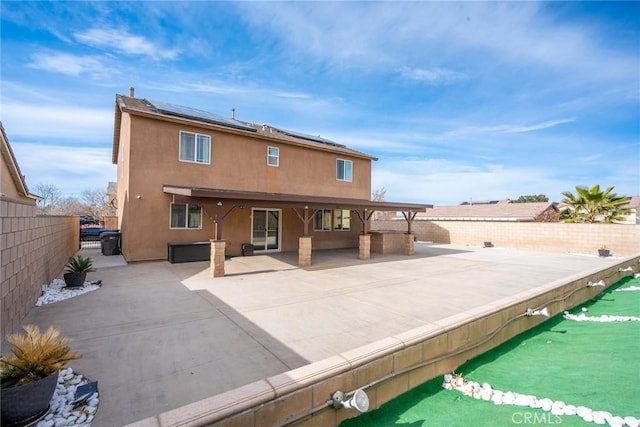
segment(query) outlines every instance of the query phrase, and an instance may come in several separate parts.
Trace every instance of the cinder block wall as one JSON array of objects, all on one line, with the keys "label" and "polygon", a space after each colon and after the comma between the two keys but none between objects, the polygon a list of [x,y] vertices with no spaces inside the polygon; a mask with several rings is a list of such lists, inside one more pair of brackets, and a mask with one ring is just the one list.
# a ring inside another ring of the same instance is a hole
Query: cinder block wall
[{"label": "cinder block wall", "polygon": [[33,306],[40,294],[42,285],[48,284],[61,273],[68,259],[78,250],[79,234],[79,217],[35,216],[35,205],[0,196],[0,302],[2,339],[12,333]]},{"label": "cinder block wall", "polygon": [[[452,221],[428,221],[418,220],[413,222],[412,229],[418,240],[437,243],[480,246],[489,240],[495,247],[507,247],[530,250],[579,253],[597,255],[597,250],[605,244],[613,256],[628,256],[640,253],[640,225],[547,223],[525,222]],[[371,221],[371,230],[392,230],[407,232],[407,223],[403,220]]]}]

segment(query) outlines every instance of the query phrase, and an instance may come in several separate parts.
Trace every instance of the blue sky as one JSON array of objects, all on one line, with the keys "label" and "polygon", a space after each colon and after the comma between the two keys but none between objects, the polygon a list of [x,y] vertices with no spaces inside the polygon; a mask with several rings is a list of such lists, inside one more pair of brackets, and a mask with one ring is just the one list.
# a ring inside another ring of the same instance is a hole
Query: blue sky
[{"label": "blue sky", "polygon": [[103,188],[117,177],[111,161],[115,93],[127,94],[130,86],[135,87],[136,96],[193,107],[228,116],[234,107],[238,119],[319,135],[380,158],[373,164],[372,189],[386,188],[386,200],[454,205],[466,200],[517,198],[521,195],[544,194],[555,202],[578,185],[614,186],[617,194],[640,194],[640,2],[460,2],[1,2],[1,119],[28,185],[52,182],[69,195],[79,195],[83,189]]}]

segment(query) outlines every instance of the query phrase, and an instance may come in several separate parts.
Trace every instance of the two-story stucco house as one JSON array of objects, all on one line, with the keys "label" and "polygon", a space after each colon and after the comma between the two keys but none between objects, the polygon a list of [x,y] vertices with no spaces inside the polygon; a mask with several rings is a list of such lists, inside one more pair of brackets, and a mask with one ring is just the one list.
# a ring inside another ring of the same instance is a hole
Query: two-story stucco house
[{"label": "two-story stucco house", "polygon": [[258,125],[190,108],[135,97],[132,89],[129,96],[116,95],[113,149],[113,163],[117,164],[117,202],[119,227],[122,234],[122,253],[128,261],[168,259],[168,244],[178,242],[225,241],[225,255],[239,255],[251,244],[254,253],[299,250],[302,237],[311,242],[313,249],[326,249],[356,247],[360,245],[359,235],[366,235],[371,214],[376,210],[403,211],[410,222],[417,211],[424,211],[427,205],[370,201],[371,189],[371,162],[377,158],[322,138],[277,128],[266,124]]}]

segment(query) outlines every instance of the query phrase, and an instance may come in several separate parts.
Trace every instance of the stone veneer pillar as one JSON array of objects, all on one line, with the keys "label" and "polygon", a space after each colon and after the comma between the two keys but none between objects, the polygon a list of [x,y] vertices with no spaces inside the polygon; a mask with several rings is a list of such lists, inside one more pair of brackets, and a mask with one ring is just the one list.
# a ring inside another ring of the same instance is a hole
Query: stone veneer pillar
[{"label": "stone veneer pillar", "polygon": [[225,274],[225,250],[226,242],[223,240],[214,240],[210,240],[211,244],[210,266],[211,276],[214,277],[223,277]]},{"label": "stone veneer pillar", "polygon": [[371,235],[369,234],[359,235],[359,259],[364,260],[369,260],[371,251]]},{"label": "stone veneer pillar", "polygon": [[311,265],[312,247],[312,236],[303,236],[299,238],[298,261],[298,265],[302,267],[307,267]]},{"label": "stone veneer pillar", "polygon": [[409,255],[410,256],[415,254],[415,250],[414,245],[415,235],[413,234],[404,234],[405,238],[403,254],[405,255]]}]

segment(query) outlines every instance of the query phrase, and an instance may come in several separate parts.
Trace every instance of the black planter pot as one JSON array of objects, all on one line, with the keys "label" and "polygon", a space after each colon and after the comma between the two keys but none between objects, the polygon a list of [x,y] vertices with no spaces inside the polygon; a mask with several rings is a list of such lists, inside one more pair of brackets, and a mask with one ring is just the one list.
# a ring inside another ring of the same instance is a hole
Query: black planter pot
[{"label": "black planter pot", "polygon": [[66,286],[70,288],[79,287],[83,286],[86,278],[86,273],[65,273],[64,275],[64,279]]},{"label": "black planter pot", "polygon": [[606,249],[599,249],[598,252],[599,256],[602,257],[608,257],[610,254],[610,250]]},{"label": "black planter pot", "polygon": [[58,372],[47,377],[24,385],[16,386],[7,386],[3,383],[0,396],[1,400],[0,405],[1,413],[2,427],[17,426],[23,426],[31,423],[37,420],[44,415],[48,411],[51,400],[55,391],[58,379]]}]

